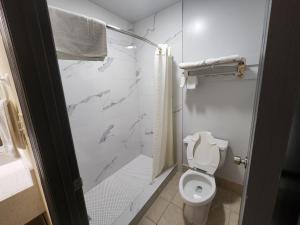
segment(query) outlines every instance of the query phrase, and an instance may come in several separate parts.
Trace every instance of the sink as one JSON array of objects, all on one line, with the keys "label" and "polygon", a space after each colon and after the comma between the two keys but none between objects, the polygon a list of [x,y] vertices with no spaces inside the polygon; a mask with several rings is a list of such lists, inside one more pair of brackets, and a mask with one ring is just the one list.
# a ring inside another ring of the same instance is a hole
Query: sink
[{"label": "sink", "polygon": [[8,157],[2,157],[1,155],[0,170],[0,202],[17,194],[33,186],[33,181],[31,176],[30,169],[26,164],[22,158]]}]

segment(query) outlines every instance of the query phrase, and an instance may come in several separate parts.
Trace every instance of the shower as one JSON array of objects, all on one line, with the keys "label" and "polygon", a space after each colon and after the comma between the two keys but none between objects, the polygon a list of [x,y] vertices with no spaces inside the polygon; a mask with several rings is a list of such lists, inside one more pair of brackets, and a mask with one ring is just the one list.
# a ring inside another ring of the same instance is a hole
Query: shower
[{"label": "shower", "polygon": [[[74,145],[80,172],[83,183],[84,196],[90,224],[95,225],[126,224],[130,223],[168,177],[175,169],[175,156],[173,147],[172,104],[172,58],[170,54],[170,48],[167,44],[159,45],[142,35],[114,26],[106,24],[94,18],[51,6],[49,9],[52,28],[56,47],[58,54],[58,60]],[[76,25],[81,23],[89,26],[81,28]],[[82,31],[89,32],[82,35]],[[75,20],[76,26],[72,26]]]}]

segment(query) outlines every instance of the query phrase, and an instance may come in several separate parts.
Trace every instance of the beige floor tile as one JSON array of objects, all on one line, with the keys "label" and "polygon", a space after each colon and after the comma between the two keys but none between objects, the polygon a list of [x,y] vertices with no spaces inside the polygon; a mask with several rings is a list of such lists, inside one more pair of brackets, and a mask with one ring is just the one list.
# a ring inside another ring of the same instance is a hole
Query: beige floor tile
[{"label": "beige floor tile", "polygon": [[211,209],[209,213],[208,222],[207,220],[207,225],[228,225],[230,216],[230,210],[227,208],[223,206],[217,206],[219,207],[211,208]]},{"label": "beige floor tile", "polygon": [[158,197],[146,213],[146,217],[151,220],[155,223],[157,223],[160,218],[163,214],[169,204],[170,203],[166,200],[162,198]]},{"label": "beige floor tile", "polygon": [[241,200],[241,196],[238,195],[234,193],[232,195],[231,210],[236,213],[239,214],[240,210]]},{"label": "beige floor tile", "polygon": [[217,188],[217,192],[212,203],[212,208],[218,207],[222,206],[226,208],[231,209],[232,199],[232,192],[229,191],[225,189],[218,187]]},{"label": "beige floor tile", "polygon": [[230,215],[229,224],[227,225],[238,225],[239,215],[240,214],[235,213],[231,213]]},{"label": "beige floor tile", "polygon": [[[184,220],[183,211],[184,202],[178,190],[178,184],[182,173],[177,172],[171,179],[162,191],[157,200],[155,201],[146,214],[146,219],[142,220],[140,225],[151,225],[155,224],[162,225],[191,225],[186,221]],[[212,204],[209,214],[207,225],[238,225],[239,212],[241,201],[241,197],[237,194],[226,189],[218,187],[217,192]]]},{"label": "beige floor tile", "polygon": [[174,197],[171,202],[182,209],[183,209],[184,202],[179,192],[178,191]]},{"label": "beige floor tile", "polygon": [[180,178],[183,173],[182,172],[178,172],[172,177],[173,178],[169,181],[178,185],[179,183]]},{"label": "beige floor tile", "polygon": [[164,188],[160,194],[160,198],[161,197],[167,200],[167,201],[171,201],[174,197],[176,194],[178,190],[178,184],[175,182],[171,180]]},{"label": "beige floor tile", "polygon": [[145,217],[141,218],[143,219],[137,224],[140,225],[156,225],[156,224],[152,222],[152,221]]},{"label": "beige floor tile", "polygon": [[160,219],[158,223],[158,225],[191,225],[185,221],[184,218],[182,209],[171,203],[168,207],[164,214],[163,215]]}]

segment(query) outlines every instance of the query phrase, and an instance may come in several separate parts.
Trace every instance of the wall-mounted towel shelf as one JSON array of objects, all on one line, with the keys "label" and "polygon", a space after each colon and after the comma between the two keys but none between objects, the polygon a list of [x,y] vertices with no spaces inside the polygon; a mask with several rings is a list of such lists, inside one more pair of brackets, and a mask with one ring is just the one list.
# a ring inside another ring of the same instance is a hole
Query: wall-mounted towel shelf
[{"label": "wall-mounted towel shelf", "polygon": [[185,68],[182,75],[180,83],[180,88],[186,86],[187,89],[195,89],[198,84],[198,80],[203,79],[216,80],[221,78],[223,80],[249,80],[257,78],[257,71],[259,64],[254,64],[246,65],[245,61],[246,60],[228,63],[214,64],[210,65],[192,66]]},{"label": "wall-mounted towel shelf", "polygon": [[[259,64],[246,65],[246,58],[242,57],[238,55],[230,55],[217,58],[209,58],[198,61],[188,62],[184,62],[179,64],[179,68],[183,69],[184,71],[180,81],[180,87],[186,86],[187,89],[195,89],[198,83],[198,79],[205,78],[209,77],[214,79],[217,78],[222,77],[222,79],[229,80],[233,78],[236,79],[256,79],[257,70],[256,72],[255,69],[249,69],[251,67],[258,67]],[[250,73],[245,73],[248,68]]]},{"label": "wall-mounted towel shelf", "polygon": [[229,65],[223,64],[225,65],[216,65],[204,66],[199,68],[189,69],[184,71],[186,77],[189,76],[196,76],[199,78],[203,77],[222,76],[232,76],[236,77],[243,78],[245,71],[249,68],[253,67],[257,67],[260,65],[258,64],[253,64],[249,65],[241,64]]}]

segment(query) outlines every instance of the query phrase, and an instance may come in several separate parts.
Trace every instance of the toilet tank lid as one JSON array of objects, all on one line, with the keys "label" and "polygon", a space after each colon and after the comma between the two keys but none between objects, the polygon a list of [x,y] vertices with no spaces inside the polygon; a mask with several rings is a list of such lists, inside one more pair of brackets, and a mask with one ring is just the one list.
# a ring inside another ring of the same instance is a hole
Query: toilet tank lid
[{"label": "toilet tank lid", "polygon": [[220,151],[224,151],[227,150],[229,143],[227,140],[217,139],[215,138],[216,145],[218,146]]}]

